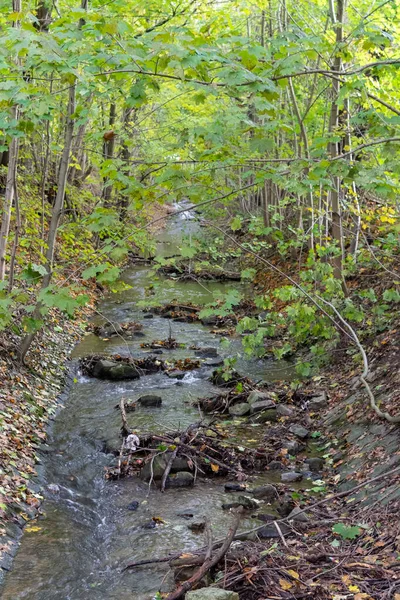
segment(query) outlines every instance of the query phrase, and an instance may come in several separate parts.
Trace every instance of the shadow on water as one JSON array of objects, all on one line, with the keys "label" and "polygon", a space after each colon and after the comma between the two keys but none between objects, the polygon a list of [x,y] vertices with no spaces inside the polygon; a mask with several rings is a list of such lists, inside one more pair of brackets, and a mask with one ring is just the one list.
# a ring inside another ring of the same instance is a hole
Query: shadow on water
[{"label": "shadow on water", "polygon": [[[12,570],[6,579],[2,600],[149,600],[160,587],[170,584],[165,566],[155,566],[122,573],[121,569],[128,560],[139,560],[154,556],[163,556],[172,551],[188,550],[203,544],[202,537],[188,529],[186,520],[178,515],[186,510],[200,517],[209,516],[215,537],[224,535],[231,517],[220,508],[227,499],[222,480],[200,479],[194,489],[169,490],[164,494],[136,478],[113,482],[104,481],[104,469],[113,458],[104,448],[119,448],[120,413],[116,408],[121,398],[134,399],[146,391],[157,392],[163,397],[162,407],[155,409],[140,408],[129,416],[130,424],[138,431],[165,431],[187,426],[198,419],[198,413],[192,402],[216,389],[207,381],[207,370],[188,373],[181,383],[160,373],[144,377],[139,380],[114,383],[87,378],[77,373],[65,407],[58,415],[50,433],[47,450],[41,455],[45,500],[42,507],[43,515],[24,535]],[[99,309],[111,321],[142,320],[144,314],[135,304],[145,298],[145,289],[151,281],[148,267],[129,268],[122,277],[132,288],[106,298]],[[93,335],[87,335],[75,350],[74,358],[98,351],[129,353],[135,356],[143,354],[139,343],[169,336],[170,321],[156,316],[143,322],[145,337],[124,343],[119,337],[105,342]],[[229,283],[207,283],[206,289],[195,282],[185,283],[168,281],[161,296],[164,301],[175,299],[198,304],[210,302],[214,293],[224,293],[233,286]],[[259,380],[283,379],[291,374],[290,364],[242,359],[238,363],[238,369],[243,374]],[[175,254],[183,233],[188,236],[196,234],[198,225],[190,219],[176,217],[159,238],[159,251],[165,255]],[[172,328],[173,337],[187,345],[218,346],[220,340],[201,324],[173,323]],[[193,356],[193,351],[179,349],[165,352],[163,358]],[[142,528],[154,516],[160,516],[165,523],[154,529]],[[136,512],[127,511],[127,505],[137,499],[141,504]],[[240,340],[234,340],[228,353],[237,353],[240,348]],[[254,521],[245,518],[240,526],[244,529],[254,526]],[[273,481],[274,475],[264,476],[262,481]],[[254,429],[247,437],[254,437]]]}]

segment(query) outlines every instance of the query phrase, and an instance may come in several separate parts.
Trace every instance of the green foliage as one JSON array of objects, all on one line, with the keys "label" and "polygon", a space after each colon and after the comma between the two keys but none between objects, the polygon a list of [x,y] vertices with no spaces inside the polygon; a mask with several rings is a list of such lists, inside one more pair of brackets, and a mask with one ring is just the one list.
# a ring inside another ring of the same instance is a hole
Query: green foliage
[{"label": "green foliage", "polygon": [[333,533],[339,535],[342,539],[347,540],[353,540],[357,538],[361,534],[361,530],[359,527],[346,525],[342,523],[336,523],[332,528]]}]

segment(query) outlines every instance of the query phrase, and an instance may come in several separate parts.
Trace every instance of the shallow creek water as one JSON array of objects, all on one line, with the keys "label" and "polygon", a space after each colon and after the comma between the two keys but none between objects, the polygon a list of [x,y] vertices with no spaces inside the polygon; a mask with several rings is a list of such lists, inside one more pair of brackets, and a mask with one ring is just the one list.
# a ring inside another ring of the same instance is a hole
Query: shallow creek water
[{"label": "shallow creek water", "polygon": [[[104,481],[104,468],[113,458],[104,451],[105,445],[119,448],[120,412],[116,407],[121,398],[135,399],[145,392],[159,393],[164,400],[160,408],[139,408],[128,416],[133,428],[140,431],[165,431],[187,426],[199,418],[197,409],[191,405],[193,400],[207,395],[216,389],[206,380],[210,372],[204,369],[188,373],[181,382],[160,373],[144,377],[136,381],[110,382],[88,378],[79,374],[75,360],[76,375],[63,409],[59,412],[49,434],[48,447],[41,453],[40,478],[45,490],[43,513],[32,530],[25,533],[12,570],[7,577],[2,596],[3,600],[150,600],[161,586],[171,584],[166,565],[156,565],[122,573],[122,567],[129,561],[164,556],[173,551],[184,551],[203,545],[203,537],[188,529],[188,522],[177,514],[187,510],[199,517],[206,516],[210,519],[215,539],[225,535],[231,516],[220,507],[232,497],[224,493],[224,481],[220,479],[199,479],[194,488],[168,490],[163,494],[154,486],[149,490],[148,485],[137,478],[111,482]],[[118,337],[105,342],[90,334],[76,347],[74,358],[98,351],[130,353],[134,356],[144,355],[139,343],[168,337],[170,324],[173,336],[179,341],[191,345],[219,347],[219,339],[203,325],[172,322],[159,317],[143,320],[144,312],[136,306],[137,301],[145,299],[145,289],[151,281],[147,266],[127,269],[122,278],[133,288],[111,296],[101,303],[100,310],[109,319],[117,321],[143,321],[145,337],[124,343]],[[182,302],[206,303],[213,299],[213,293],[226,292],[233,284],[207,282],[202,286],[194,282],[187,283],[166,281],[161,294],[161,301],[176,299]],[[237,369],[255,380],[270,380],[290,377],[290,364],[246,359],[240,358]],[[181,217],[174,218],[159,238],[159,251],[165,255],[175,254],[181,236],[195,234],[197,224]],[[248,426],[239,427],[241,445],[250,445],[262,435],[261,427]],[[164,351],[164,358],[193,356],[193,350]],[[155,529],[144,529],[143,525],[156,515],[166,522]],[[250,480],[255,483],[274,482],[276,476],[271,474]],[[246,517],[240,525],[243,530],[260,523]],[[127,504],[137,499],[141,504],[136,512],[127,511]],[[232,355],[240,350],[240,340],[236,340],[228,351]]]}]

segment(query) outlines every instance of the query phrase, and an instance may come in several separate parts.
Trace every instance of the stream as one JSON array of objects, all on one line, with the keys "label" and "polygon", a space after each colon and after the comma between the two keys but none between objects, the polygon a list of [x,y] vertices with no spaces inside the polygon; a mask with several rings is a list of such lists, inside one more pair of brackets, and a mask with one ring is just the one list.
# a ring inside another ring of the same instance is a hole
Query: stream
[{"label": "stream", "polygon": [[[150,266],[134,266],[124,272],[123,279],[131,288],[102,300],[99,310],[111,321],[138,321],[143,323],[145,336],[124,342],[118,337],[105,341],[92,334],[87,335],[75,349],[71,366],[73,379],[64,408],[58,414],[50,429],[47,445],[40,454],[39,480],[44,489],[43,515],[25,532],[12,571],[7,575],[2,600],[150,600],[158,589],[171,589],[171,576],[166,565],[158,565],[122,572],[122,567],[130,561],[164,556],[173,551],[187,551],[203,545],[203,535],[190,530],[186,519],[178,515],[185,511],[211,520],[214,538],[225,535],[231,519],[229,512],[221,510],[221,504],[232,498],[224,490],[223,478],[199,478],[193,488],[169,489],[163,494],[153,485],[149,491],[149,485],[137,477],[116,481],[105,481],[104,469],[114,458],[105,448],[119,448],[121,417],[118,407],[120,399],[134,400],[144,393],[156,393],[163,397],[160,408],[139,408],[127,418],[136,431],[164,432],[186,427],[199,419],[198,409],[192,405],[194,399],[209,395],[217,390],[207,379],[211,371],[206,368],[188,372],[182,381],[168,377],[162,372],[129,381],[114,382],[85,377],[78,372],[77,359],[87,354],[106,352],[145,356],[140,343],[168,337],[171,325],[173,337],[188,346],[216,347],[222,357],[240,352],[240,339],[234,339],[228,351],[218,348],[220,340],[206,327],[198,323],[175,322],[159,317],[144,319],[145,313],[137,307],[137,301],[146,299],[146,288],[151,282]],[[174,300],[204,304],[210,302],[214,295],[243,284],[207,282],[203,284],[165,280],[158,297],[162,303]],[[196,235],[199,225],[188,212],[172,218],[158,237],[158,253],[168,256],[176,253],[182,236]],[[288,364],[240,357],[236,367],[240,373],[258,381],[290,378],[292,367]],[[263,433],[263,427],[249,424],[238,428],[241,444],[252,446]],[[193,349],[164,350],[164,358],[194,357]],[[250,479],[251,484],[279,481],[279,473],[270,472]],[[165,521],[152,530],[143,527],[155,515]],[[241,529],[248,529],[260,523],[249,517],[242,520]],[[140,503],[137,511],[131,511],[126,508],[134,499]]]}]

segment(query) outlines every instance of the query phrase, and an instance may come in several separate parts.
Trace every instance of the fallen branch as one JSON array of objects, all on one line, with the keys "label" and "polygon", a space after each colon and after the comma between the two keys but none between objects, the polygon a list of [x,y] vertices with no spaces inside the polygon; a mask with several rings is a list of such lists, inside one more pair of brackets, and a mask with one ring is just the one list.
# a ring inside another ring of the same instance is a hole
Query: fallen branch
[{"label": "fallen branch", "polygon": [[173,592],[167,596],[166,600],[177,600],[194,587],[204,576],[209,570],[221,560],[228,550],[235,536],[240,520],[242,509],[239,509],[236,513],[233,522],[221,547],[214,556],[208,556],[209,552],[207,550],[206,558],[203,564],[194,574],[194,575],[182,584]]},{"label": "fallen branch", "polygon": [[130,433],[130,429],[127,421],[127,417],[126,413],[125,404],[124,398],[121,398],[119,406],[120,407],[122,422],[122,427],[121,429],[123,437],[127,437]]},{"label": "fallen branch", "polygon": [[162,477],[161,484],[161,490],[162,494],[165,490],[165,487],[167,479],[172,467],[173,461],[175,460],[177,453],[178,449],[178,445],[172,453],[169,459]]}]

